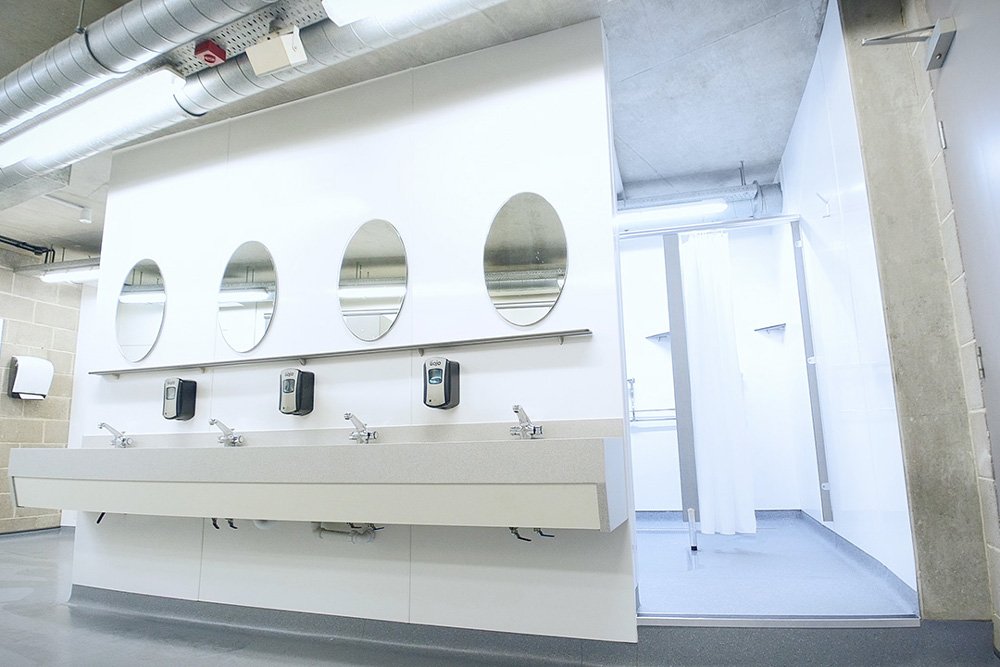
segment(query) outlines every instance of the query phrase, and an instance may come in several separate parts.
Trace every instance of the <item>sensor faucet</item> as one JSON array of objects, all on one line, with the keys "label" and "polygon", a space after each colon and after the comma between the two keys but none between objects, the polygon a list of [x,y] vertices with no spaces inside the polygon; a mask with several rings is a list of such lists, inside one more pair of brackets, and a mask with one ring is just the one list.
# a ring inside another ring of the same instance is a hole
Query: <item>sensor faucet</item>
[{"label": "sensor faucet", "polygon": [[233,447],[242,445],[245,441],[244,436],[227,427],[223,422],[214,418],[210,418],[209,424],[217,427],[223,432],[218,438],[218,442],[223,444],[228,447]]},{"label": "sensor faucet", "polygon": [[345,420],[350,420],[356,429],[351,433],[349,438],[360,444],[370,442],[370,440],[377,439],[377,431],[369,431],[367,425],[352,413],[349,412],[344,415]]},{"label": "sensor faucet", "polygon": [[112,438],[111,445],[117,448],[123,448],[131,446],[134,443],[133,438],[125,436],[124,432],[119,432],[108,424],[103,422],[98,424],[98,429],[104,429],[112,433]]},{"label": "sensor faucet", "polygon": [[524,410],[521,405],[514,404],[513,410],[519,421],[519,425],[510,427],[510,434],[524,439],[531,439],[540,438],[543,433],[543,427],[540,425],[534,425]]}]

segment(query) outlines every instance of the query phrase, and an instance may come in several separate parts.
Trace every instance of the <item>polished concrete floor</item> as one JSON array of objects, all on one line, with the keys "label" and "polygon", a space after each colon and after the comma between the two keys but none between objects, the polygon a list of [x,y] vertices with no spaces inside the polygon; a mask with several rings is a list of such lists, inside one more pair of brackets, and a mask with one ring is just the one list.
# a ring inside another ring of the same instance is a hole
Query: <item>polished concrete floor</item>
[{"label": "polished concrete floor", "polygon": [[698,535],[698,551],[692,552],[686,523],[679,512],[637,512],[639,614],[656,616],[837,618],[852,617],[879,618],[915,618],[918,610],[916,593],[878,562],[803,513],[789,512],[758,512],[758,533],[739,535]]},{"label": "polished concrete floor", "polygon": [[763,666],[846,665],[979,665],[997,667],[1000,663],[993,655],[989,622],[925,623],[922,627],[851,630],[744,628],[640,627],[638,645],[611,645],[593,642],[574,643],[576,654],[529,656],[502,653],[519,636],[501,635],[495,648],[481,647],[473,652],[442,644],[441,649],[423,649],[383,643],[283,634],[260,628],[236,627],[136,615],[66,603],[70,590],[73,532],[66,529],[0,536],[0,667],[82,665],[157,667],[161,665],[263,665],[442,666],[579,664],[594,665],[759,665]]}]

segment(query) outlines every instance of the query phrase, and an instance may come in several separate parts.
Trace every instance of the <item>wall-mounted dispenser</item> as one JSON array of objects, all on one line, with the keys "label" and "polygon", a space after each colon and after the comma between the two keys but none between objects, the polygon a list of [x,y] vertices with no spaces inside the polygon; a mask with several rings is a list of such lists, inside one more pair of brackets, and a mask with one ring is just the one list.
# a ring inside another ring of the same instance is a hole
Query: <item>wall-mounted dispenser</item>
[{"label": "wall-mounted dispenser", "polygon": [[307,415],[313,410],[314,384],[314,373],[293,368],[282,370],[280,376],[280,386],[279,409],[282,414]]},{"label": "wall-mounted dispenser", "polygon": [[179,378],[169,378],[164,382],[163,395],[163,417],[167,419],[185,421],[191,419],[195,413],[196,393],[197,385],[196,381],[186,380]]},{"label": "wall-mounted dispenser", "polygon": [[459,363],[442,357],[432,357],[427,359],[424,365],[424,402],[426,406],[441,409],[449,409],[459,405]]},{"label": "wall-mounted dispenser", "polygon": [[27,356],[13,356],[10,363],[8,393],[10,397],[31,400],[37,400],[44,399],[49,391],[54,373],[54,365],[48,360],[43,358]]}]

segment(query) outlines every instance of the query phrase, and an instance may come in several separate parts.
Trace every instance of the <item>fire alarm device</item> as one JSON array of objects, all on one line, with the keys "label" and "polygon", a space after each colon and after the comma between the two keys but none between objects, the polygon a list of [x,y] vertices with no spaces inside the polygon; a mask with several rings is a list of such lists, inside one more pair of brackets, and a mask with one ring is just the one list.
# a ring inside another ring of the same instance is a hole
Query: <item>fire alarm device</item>
[{"label": "fire alarm device", "polygon": [[225,49],[211,40],[205,40],[195,45],[195,56],[209,66],[215,66],[225,62],[227,58]]}]

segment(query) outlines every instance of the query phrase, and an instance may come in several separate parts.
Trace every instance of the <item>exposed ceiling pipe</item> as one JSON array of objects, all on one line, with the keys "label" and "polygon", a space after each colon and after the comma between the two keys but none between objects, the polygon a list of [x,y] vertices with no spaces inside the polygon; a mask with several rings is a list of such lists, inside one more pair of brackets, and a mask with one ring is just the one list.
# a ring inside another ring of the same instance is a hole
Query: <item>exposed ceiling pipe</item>
[{"label": "exposed ceiling pipe", "polygon": [[218,29],[275,1],[271,0],[134,0],[91,24],[81,33],[75,33],[0,80],[0,135],[15,129],[32,118],[72,99],[106,82],[119,77],[200,36]]},{"label": "exposed ceiling pipe", "polygon": [[324,20],[301,29],[299,34],[308,59],[303,65],[262,76],[255,75],[247,57],[243,54],[216,67],[201,71],[189,77],[181,92],[176,97],[181,107],[191,114],[201,115],[259,92],[279,86],[286,82],[389,45],[503,2],[503,0],[440,0],[423,8],[415,7],[406,14],[389,19],[368,18],[340,28],[330,20]]},{"label": "exposed ceiling pipe", "polygon": [[[178,106],[146,118],[130,118],[123,116],[113,136],[91,137],[84,139],[67,138],[67,145],[59,155],[26,159],[14,165],[0,170],[0,192],[30,178],[42,175],[90,156],[122,145],[195,116],[203,114],[305,75],[432,29],[499,4],[506,0],[439,0],[432,9],[415,10],[406,16],[387,20],[373,17],[340,28],[327,19],[301,29],[300,34],[308,59],[305,65],[259,77],[255,75],[246,55],[241,54],[216,67],[203,70],[188,77],[182,88],[175,96]],[[144,5],[150,0],[134,0]]]}]

